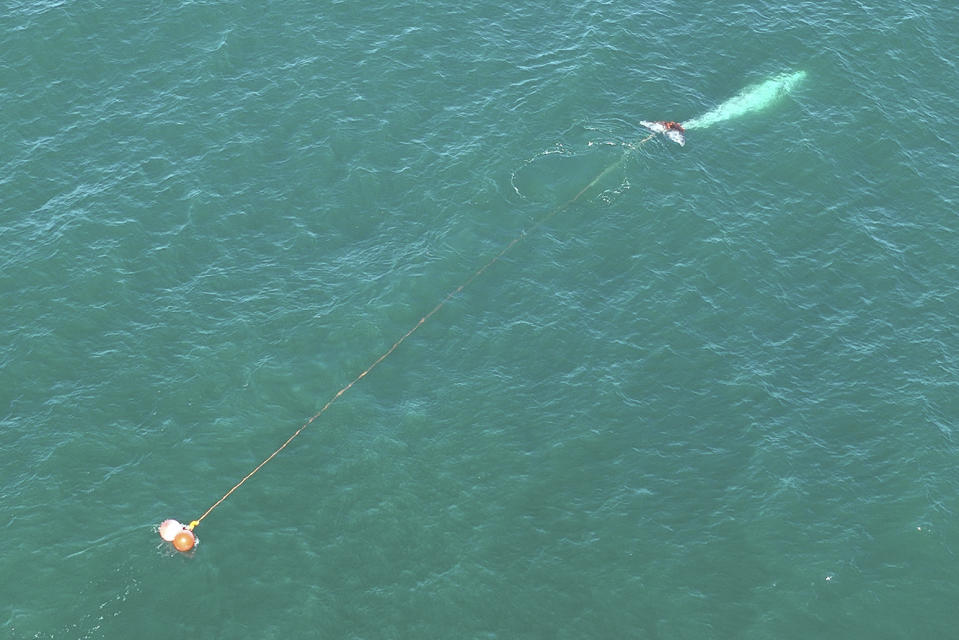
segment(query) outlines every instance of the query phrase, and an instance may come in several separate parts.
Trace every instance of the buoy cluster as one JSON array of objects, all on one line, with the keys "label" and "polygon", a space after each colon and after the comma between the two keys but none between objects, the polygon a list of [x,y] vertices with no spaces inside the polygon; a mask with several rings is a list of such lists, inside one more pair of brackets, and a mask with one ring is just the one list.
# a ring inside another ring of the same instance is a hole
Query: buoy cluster
[{"label": "buoy cluster", "polygon": [[159,524],[158,531],[162,539],[173,544],[176,549],[181,552],[187,552],[193,549],[196,545],[196,537],[192,530],[194,525],[185,525],[173,519],[168,519]]}]

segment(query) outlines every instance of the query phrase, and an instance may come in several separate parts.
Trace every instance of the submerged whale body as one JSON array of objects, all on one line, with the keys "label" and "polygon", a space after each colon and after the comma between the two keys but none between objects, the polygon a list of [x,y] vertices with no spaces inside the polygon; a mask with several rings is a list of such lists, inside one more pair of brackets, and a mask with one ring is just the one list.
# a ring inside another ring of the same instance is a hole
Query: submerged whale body
[{"label": "submerged whale body", "polygon": [[765,81],[745,88],[737,94],[706,113],[682,124],[671,121],[647,121],[643,120],[638,123],[656,134],[660,133],[681,146],[685,146],[685,130],[702,128],[752,112],[764,109],[781,97],[792,91],[806,76],[805,70],[791,73],[781,74]]},{"label": "submerged whale body", "polygon": [[781,97],[791,92],[806,76],[805,70],[791,73],[778,75],[761,83],[748,87],[708,112],[685,123],[684,127],[688,129],[703,128],[719,122],[739,117],[747,113],[764,109]]}]

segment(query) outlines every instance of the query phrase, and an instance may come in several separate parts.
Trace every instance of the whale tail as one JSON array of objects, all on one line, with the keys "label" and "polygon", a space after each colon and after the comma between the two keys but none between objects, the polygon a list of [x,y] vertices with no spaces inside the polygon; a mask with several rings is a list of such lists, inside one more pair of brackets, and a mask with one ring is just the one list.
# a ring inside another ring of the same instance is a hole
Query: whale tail
[{"label": "whale tail", "polygon": [[681,146],[685,146],[685,129],[680,123],[672,121],[640,121],[640,124],[654,133],[662,133],[669,139]]}]

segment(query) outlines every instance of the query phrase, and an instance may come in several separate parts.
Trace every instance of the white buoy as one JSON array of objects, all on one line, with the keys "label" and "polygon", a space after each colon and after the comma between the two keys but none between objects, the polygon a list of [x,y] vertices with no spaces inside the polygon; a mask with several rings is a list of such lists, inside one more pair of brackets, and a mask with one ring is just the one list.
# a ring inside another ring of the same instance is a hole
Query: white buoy
[{"label": "white buoy", "polygon": [[168,542],[173,542],[177,535],[185,528],[183,524],[173,519],[168,519],[159,524],[158,531],[162,539]]}]

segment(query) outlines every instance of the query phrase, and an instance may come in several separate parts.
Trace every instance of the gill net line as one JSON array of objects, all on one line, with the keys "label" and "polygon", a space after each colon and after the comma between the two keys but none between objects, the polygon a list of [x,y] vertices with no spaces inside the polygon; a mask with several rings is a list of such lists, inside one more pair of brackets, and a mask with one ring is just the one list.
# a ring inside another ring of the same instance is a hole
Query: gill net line
[{"label": "gill net line", "polygon": [[[517,235],[496,254],[444,297],[428,312],[365,369],[338,391],[315,413],[306,420],[292,435],[233,486],[199,517],[191,522],[187,528],[192,530],[215,509],[282,451],[311,424],[323,414],[343,395],[387,358],[450,300],[460,293],[511,250],[518,243],[533,231],[573,205],[588,191],[625,160],[628,151],[622,158],[605,169],[568,201],[555,208]],[[632,149],[638,148],[657,134],[653,133],[648,135],[638,142]]]}]

